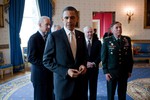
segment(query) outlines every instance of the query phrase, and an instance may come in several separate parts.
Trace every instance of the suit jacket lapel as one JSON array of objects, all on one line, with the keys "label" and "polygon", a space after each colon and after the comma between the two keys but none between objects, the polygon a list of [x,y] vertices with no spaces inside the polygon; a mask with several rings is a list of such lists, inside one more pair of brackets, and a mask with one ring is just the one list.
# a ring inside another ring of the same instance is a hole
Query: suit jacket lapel
[{"label": "suit jacket lapel", "polygon": [[120,42],[121,45],[120,46],[121,48],[124,47],[125,44],[123,36],[121,36],[121,44]]},{"label": "suit jacket lapel", "polygon": [[[80,44],[79,40],[81,37],[79,33],[77,33],[79,32],[75,30],[76,42],[76,47],[77,45],[76,50],[76,58],[78,57],[78,50],[79,52],[78,48],[80,47],[77,46],[80,46],[79,42]],[[77,62],[77,59],[76,60],[75,58],[75,62]]]},{"label": "suit jacket lapel", "polygon": [[37,34],[39,38],[39,41],[43,42],[44,46],[45,44],[45,42],[41,34],[37,31]]},{"label": "suit jacket lapel", "polygon": [[93,38],[92,41],[90,54],[92,54],[92,53],[95,48],[94,44],[96,40]]},{"label": "suit jacket lapel", "polygon": [[112,39],[112,43],[118,48],[119,48],[119,44],[118,44],[116,39],[113,35],[111,38]]},{"label": "suit jacket lapel", "polygon": [[65,42],[64,43],[66,44],[67,48],[67,50],[70,56],[72,56],[72,59],[74,59],[70,45],[70,43],[69,43],[67,35],[64,29],[62,29],[62,34],[63,32],[62,37],[63,38]]},{"label": "suit jacket lapel", "polygon": [[120,40],[121,38],[120,45],[118,43],[115,37],[113,35],[112,37],[113,41],[116,46],[116,47],[120,48],[124,46],[124,44],[122,36],[121,36]]}]

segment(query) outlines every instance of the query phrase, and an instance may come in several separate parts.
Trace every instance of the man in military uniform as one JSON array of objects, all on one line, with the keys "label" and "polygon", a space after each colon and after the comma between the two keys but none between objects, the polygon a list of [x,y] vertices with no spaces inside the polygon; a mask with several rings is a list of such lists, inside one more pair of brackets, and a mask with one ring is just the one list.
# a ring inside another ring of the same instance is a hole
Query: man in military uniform
[{"label": "man in military uniform", "polygon": [[113,34],[112,36],[105,38],[102,47],[101,56],[103,68],[103,71],[106,77],[107,83],[107,90],[108,100],[114,100],[115,91],[117,86],[118,86],[118,100],[126,100],[127,81],[131,74],[133,66],[133,62],[131,46],[131,40],[130,38],[126,36],[122,36],[122,26],[120,22],[113,22],[111,26],[111,30]]}]

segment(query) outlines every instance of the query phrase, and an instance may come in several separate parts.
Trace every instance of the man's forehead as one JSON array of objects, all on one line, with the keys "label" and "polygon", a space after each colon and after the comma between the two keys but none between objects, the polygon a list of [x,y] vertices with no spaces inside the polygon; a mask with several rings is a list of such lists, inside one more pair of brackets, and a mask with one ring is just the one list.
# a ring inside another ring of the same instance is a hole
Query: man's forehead
[{"label": "man's forehead", "polygon": [[73,11],[64,11],[63,15],[69,15],[67,16],[72,15],[73,16],[74,15],[75,17],[76,13]]}]

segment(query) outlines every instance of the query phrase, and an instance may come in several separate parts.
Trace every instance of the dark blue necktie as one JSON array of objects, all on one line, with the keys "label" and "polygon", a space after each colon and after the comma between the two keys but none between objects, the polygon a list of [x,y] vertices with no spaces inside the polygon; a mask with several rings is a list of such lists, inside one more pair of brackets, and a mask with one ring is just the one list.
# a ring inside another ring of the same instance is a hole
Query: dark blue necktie
[{"label": "dark blue necktie", "polygon": [[91,44],[89,39],[88,42],[88,46],[87,44],[88,51],[89,56],[90,55],[91,49]]}]

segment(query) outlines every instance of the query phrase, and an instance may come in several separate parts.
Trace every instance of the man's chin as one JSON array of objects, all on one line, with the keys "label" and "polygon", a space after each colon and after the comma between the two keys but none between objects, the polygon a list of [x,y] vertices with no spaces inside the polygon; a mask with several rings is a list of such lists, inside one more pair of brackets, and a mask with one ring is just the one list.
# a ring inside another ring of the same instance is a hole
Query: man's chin
[{"label": "man's chin", "polygon": [[67,27],[68,29],[72,31],[74,28],[75,27]]}]

